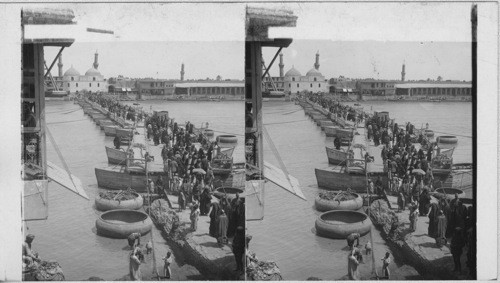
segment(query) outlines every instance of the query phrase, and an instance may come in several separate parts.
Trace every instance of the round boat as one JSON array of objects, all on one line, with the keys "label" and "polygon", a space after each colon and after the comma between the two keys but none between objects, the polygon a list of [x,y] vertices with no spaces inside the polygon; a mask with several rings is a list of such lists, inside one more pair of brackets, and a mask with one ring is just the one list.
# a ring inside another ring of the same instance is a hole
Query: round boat
[{"label": "round boat", "polygon": [[430,137],[428,138],[434,137],[434,132],[431,130],[425,130],[424,132],[426,137]]},{"label": "round boat", "polygon": [[217,142],[220,147],[236,147],[238,141],[236,136],[232,135],[218,135],[216,139]]},{"label": "round boat", "polygon": [[210,129],[204,129],[203,132],[205,136],[210,137],[214,136],[214,131]]},{"label": "round boat", "polygon": [[115,238],[126,238],[133,233],[139,233],[143,235],[147,234],[152,228],[152,221],[146,213],[135,210],[120,209],[118,210],[111,210],[103,213],[96,221],[97,234],[108,237]]},{"label": "round boat", "polygon": [[103,211],[113,210],[120,209],[124,209],[135,210],[140,209],[143,205],[143,198],[140,194],[136,193],[132,194],[136,197],[132,198],[134,199],[118,201],[120,200],[112,200],[103,198],[99,196],[96,197],[95,201],[95,205],[98,210]]},{"label": "round boat", "polygon": [[328,200],[324,199],[319,196],[317,196],[315,200],[315,204],[316,210],[322,212],[334,210],[349,210],[351,211],[360,209],[363,205],[363,201],[362,197],[358,194],[353,193],[354,196],[355,194],[355,199],[343,201],[332,200]]},{"label": "round boat", "polygon": [[220,199],[221,198],[225,195],[228,199],[232,199],[236,197],[236,193],[238,193],[240,197],[242,197],[244,192],[244,190],[242,189],[231,187],[218,187],[214,192],[214,196]]},{"label": "round boat", "polygon": [[368,216],[362,212],[341,210],[330,211],[325,212],[318,216],[315,225],[317,235],[335,239],[344,239],[352,233],[359,233],[361,236],[367,234],[370,230],[372,223]]},{"label": "round boat", "polygon": [[454,188],[439,188],[434,192],[445,195],[446,198],[450,200],[455,198],[455,194],[458,194],[458,197],[461,198],[465,198],[466,196],[465,192],[463,190]]},{"label": "round boat", "polygon": [[446,149],[454,147],[457,145],[458,141],[457,137],[453,136],[438,136],[436,140],[440,148]]}]

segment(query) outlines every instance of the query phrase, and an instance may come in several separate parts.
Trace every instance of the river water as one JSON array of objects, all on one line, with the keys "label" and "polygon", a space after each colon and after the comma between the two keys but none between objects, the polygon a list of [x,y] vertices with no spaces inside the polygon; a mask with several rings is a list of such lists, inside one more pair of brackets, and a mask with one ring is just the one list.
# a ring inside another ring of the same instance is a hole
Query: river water
[{"label": "river water", "polygon": [[[126,239],[113,239],[97,236],[95,232],[95,221],[99,215],[94,208],[94,199],[98,190],[94,167],[108,164],[104,146],[112,146],[114,137],[106,137],[99,127],[83,112],[79,106],[68,101],[46,101],[47,127],[51,132],[71,172],[80,179],[90,199],[89,202],[52,182],[49,186],[49,220],[26,222],[27,233],[36,234],[33,247],[43,259],[58,261],[63,269],[66,280],[85,280],[92,276],[97,276],[106,280],[115,280],[128,274],[128,256],[130,251]],[[179,122],[191,121],[198,128],[202,122],[209,122],[210,127],[215,131],[215,135],[224,134],[236,134],[239,140],[239,144],[234,153],[234,162],[244,162],[244,130],[243,126],[244,108],[244,101],[210,102],[187,102],[143,101],[144,109],[165,110]],[[52,145],[47,140],[47,159],[59,165],[63,166]]]},{"label": "river water", "polygon": [[[263,121],[280,155],[290,174],[298,179],[307,201],[295,197],[269,182],[266,182],[264,220],[247,222],[248,231],[253,237],[249,247],[260,259],[276,261],[285,280],[305,280],[310,277],[316,277],[325,280],[338,280],[347,276],[347,257],[346,240],[334,240],[316,236],[314,232],[314,223],[319,214],[314,208],[314,200],[319,190],[313,168],[329,166],[324,145],[333,145],[333,138],[327,138],[318,126],[305,114],[301,107],[292,103],[268,102],[263,105]],[[435,131],[436,136],[444,133],[457,135],[459,142],[454,154],[454,162],[472,162],[472,104],[460,102],[422,103],[378,102],[365,102],[360,104],[367,111],[388,111],[391,117],[400,125],[410,120],[418,128],[429,122],[429,128]],[[391,263],[391,279],[424,279],[414,269],[403,262]],[[380,260],[389,249],[376,229],[374,231],[375,257],[379,275],[381,271]],[[359,266],[361,277],[371,278],[371,260],[365,257],[366,263]],[[264,142],[264,154],[266,161],[278,165],[277,161],[266,142]],[[359,242],[363,245],[370,239],[365,235]]]}]

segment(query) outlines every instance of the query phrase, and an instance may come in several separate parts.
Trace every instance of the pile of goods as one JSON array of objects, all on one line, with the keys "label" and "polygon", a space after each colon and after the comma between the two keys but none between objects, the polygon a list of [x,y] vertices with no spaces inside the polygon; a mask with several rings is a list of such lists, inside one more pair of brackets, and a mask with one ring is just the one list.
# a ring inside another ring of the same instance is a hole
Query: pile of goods
[{"label": "pile of goods", "polygon": [[345,201],[352,200],[356,199],[356,195],[350,192],[350,189],[346,191],[336,192],[332,191],[320,192],[319,195],[320,198],[325,200],[334,201]]},{"label": "pile of goods", "polygon": [[383,229],[383,232],[390,238],[394,240],[401,240],[403,237],[404,223],[399,222],[399,220],[395,212],[390,209],[386,201],[382,199],[374,201],[367,210],[367,214],[369,214],[373,223],[377,226]]},{"label": "pile of goods", "polygon": [[136,191],[130,188],[125,189],[127,190],[113,191],[109,191],[101,192],[100,191],[99,196],[104,199],[121,201],[133,199],[137,197],[136,192]]},{"label": "pile of goods", "polygon": [[64,281],[65,279],[62,269],[59,264],[55,261],[42,261],[37,262],[33,262],[27,269],[31,270],[31,274],[35,280],[40,281]]},{"label": "pile of goods", "polygon": [[271,261],[261,261],[256,258],[254,253],[247,254],[247,259],[246,276],[247,280],[260,281],[276,281],[283,280],[281,276],[279,268],[275,262]]},{"label": "pile of goods", "polygon": [[174,235],[177,231],[180,225],[180,221],[179,217],[174,210],[170,209],[168,203],[162,199],[154,200],[149,208],[149,212],[152,218],[157,225],[161,226],[161,229],[168,235]]}]

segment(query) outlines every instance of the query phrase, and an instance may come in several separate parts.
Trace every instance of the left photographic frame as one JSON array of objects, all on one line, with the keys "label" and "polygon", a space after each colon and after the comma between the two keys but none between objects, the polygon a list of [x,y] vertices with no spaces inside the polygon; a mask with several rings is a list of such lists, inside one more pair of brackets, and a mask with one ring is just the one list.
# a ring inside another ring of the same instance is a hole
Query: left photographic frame
[{"label": "left photographic frame", "polygon": [[243,79],[244,45],[244,7],[239,5],[201,4],[81,4],[19,6],[22,40],[21,49],[21,115],[20,119],[22,184],[22,278],[12,277],[5,280],[177,280],[244,280],[245,225],[244,150],[244,83]]}]

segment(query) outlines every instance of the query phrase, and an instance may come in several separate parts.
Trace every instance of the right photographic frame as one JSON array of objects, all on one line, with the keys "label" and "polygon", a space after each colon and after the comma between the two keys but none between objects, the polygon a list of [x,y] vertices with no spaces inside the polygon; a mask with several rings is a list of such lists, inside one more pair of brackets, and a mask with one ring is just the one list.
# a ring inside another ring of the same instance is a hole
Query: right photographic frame
[{"label": "right photographic frame", "polygon": [[246,94],[245,133],[246,158],[247,280],[473,280],[477,279],[477,119],[477,31],[478,7],[470,3],[290,3],[249,5],[246,10],[245,81]]}]

